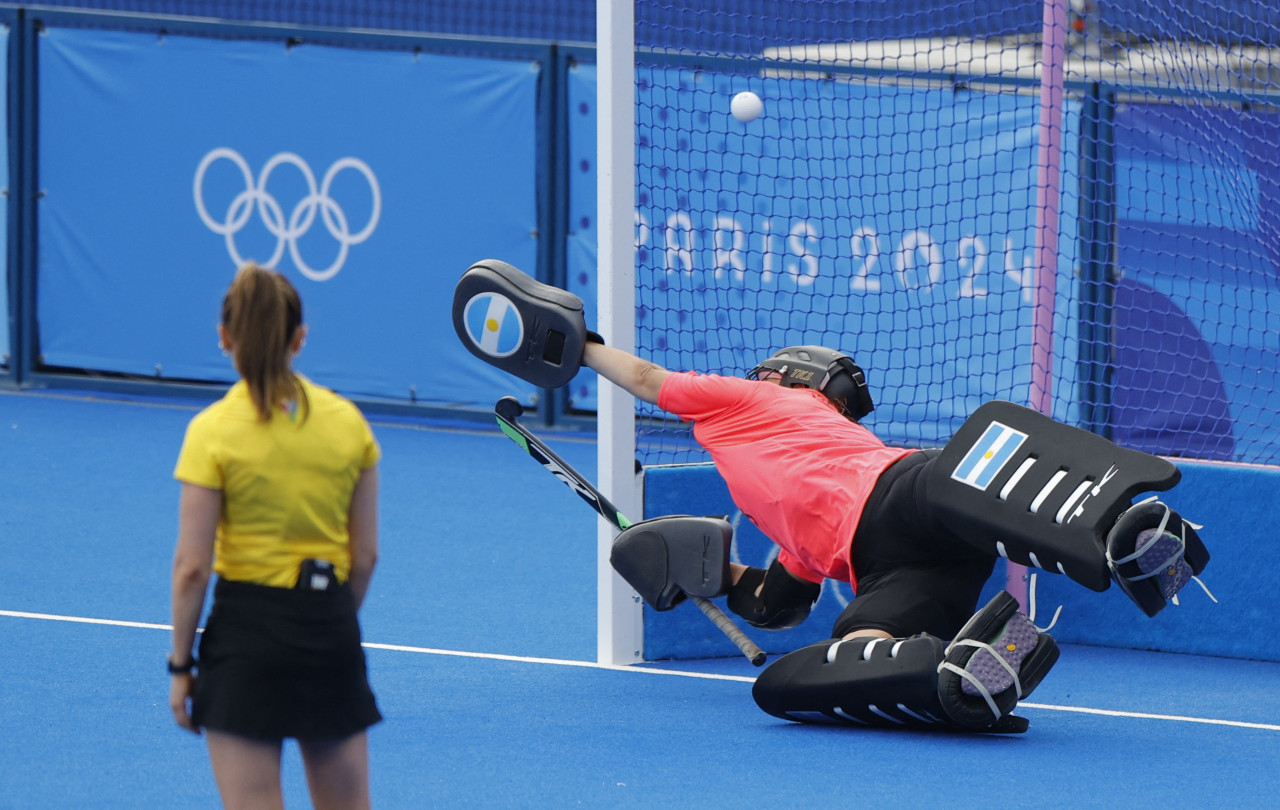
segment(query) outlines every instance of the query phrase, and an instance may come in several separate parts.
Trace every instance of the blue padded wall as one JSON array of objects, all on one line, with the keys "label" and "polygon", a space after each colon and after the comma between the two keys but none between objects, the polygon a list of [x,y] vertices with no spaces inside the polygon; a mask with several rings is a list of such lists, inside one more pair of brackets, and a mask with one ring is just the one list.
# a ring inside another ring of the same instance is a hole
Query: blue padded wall
[{"label": "blue padded wall", "polygon": [[[1269,617],[1274,615],[1274,585],[1264,573],[1280,567],[1280,550],[1273,538],[1280,510],[1275,494],[1280,486],[1280,470],[1177,460],[1183,474],[1182,483],[1161,497],[1189,520],[1205,527],[1200,533],[1213,557],[1202,578],[1220,601],[1216,605],[1194,582],[1180,594],[1181,605],[1171,605],[1154,618],[1148,618],[1115,587],[1099,595],[1059,575],[1040,573],[1037,578],[1037,622],[1043,627],[1060,605],[1062,614],[1052,633],[1061,642],[1264,660],[1280,660],[1280,643]],[[739,516],[712,464],[693,464],[650,468],[645,471],[645,517],[682,513]],[[735,655],[737,650],[695,609],[683,605],[662,614],[645,607],[645,658],[652,660]],[[774,633],[747,628],[748,634],[768,653],[784,652],[828,638],[833,621],[851,596],[848,585],[828,581],[812,616],[798,628]],[[734,547],[735,561],[759,566],[770,558],[771,543],[750,523],[738,521]],[[1006,571],[1001,563],[987,586],[988,595],[1002,587]],[[1245,576],[1246,571],[1265,575]]]}]

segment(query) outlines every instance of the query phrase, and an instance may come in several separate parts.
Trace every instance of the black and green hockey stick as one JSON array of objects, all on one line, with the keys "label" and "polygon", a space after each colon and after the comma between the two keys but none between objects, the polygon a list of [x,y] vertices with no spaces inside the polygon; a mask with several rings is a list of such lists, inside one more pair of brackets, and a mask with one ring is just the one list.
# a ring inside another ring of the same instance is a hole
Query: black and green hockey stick
[{"label": "black and green hockey stick", "polygon": [[[518,421],[524,410],[516,398],[504,397],[497,402],[494,409],[498,424],[502,431],[534,459],[576,493],[602,517],[617,529],[624,530],[633,523],[593,485]],[[767,655],[712,602],[702,597],[689,596],[701,610],[742,652],[756,666],[760,666],[766,661]]]}]

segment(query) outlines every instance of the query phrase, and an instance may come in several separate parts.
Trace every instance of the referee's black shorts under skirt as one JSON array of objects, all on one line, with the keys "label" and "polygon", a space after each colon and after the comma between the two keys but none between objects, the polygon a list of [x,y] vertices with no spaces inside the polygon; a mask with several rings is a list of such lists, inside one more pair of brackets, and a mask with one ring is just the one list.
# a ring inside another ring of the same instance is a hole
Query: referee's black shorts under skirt
[{"label": "referee's black shorts under skirt", "polygon": [[219,579],[214,587],[214,602],[199,647],[199,665],[192,698],[193,720],[200,727],[257,739],[321,739],[346,738],[382,720],[369,684],[354,600],[347,585],[327,591],[294,590]]}]

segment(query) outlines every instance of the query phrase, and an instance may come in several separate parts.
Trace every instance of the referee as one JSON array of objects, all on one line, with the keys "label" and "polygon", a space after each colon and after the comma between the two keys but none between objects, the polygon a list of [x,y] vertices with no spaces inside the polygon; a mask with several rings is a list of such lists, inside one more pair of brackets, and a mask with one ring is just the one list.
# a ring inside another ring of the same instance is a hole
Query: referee
[{"label": "referee", "polygon": [[[306,341],[301,302],[295,288],[279,273],[250,264],[240,269],[224,298],[218,334],[241,378],[223,397],[190,420],[174,474],[182,484],[178,536],[172,580],[173,650],[167,662],[172,679],[170,705],[178,725],[197,734],[204,730],[214,773],[224,805],[231,807],[281,807],[280,762],[283,739],[297,738],[316,807],[369,807],[369,776],[366,728],[382,719],[368,682],[357,612],[369,585],[377,555],[377,504],[379,447],[365,419],[351,402],[291,371],[291,361]],[[217,574],[213,603],[196,659],[193,646],[211,571]]]}]

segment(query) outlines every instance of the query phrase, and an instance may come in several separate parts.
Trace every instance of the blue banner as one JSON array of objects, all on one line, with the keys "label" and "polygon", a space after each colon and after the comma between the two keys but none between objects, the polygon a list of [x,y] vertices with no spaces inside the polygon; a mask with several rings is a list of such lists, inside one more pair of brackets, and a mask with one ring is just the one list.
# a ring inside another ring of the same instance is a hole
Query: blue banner
[{"label": "blue banner", "polygon": [[[567,289],[582,298],[589,328],[596,328],[598,257],[597,200],[598,196],[596,164],[597,147],[596,82],[596,66],[576,62],[569,68],[567,86],[568,108],[568,161],[565,169],[568,173],[568,218],[566,240]],[[593,412],[597,410],[598,376],[587,368],[569,383],[569,403],[572,408]]]},{"label": "blue banner", "polygon": [[1280,167],[1274,150],[1280,139],[1280,115],[1262,110],[1130,104],[1120,107],[1116,116],[1117,260],[1119,272],[1113,306],[1115,311],[1112,427],[1115,440],[1128,446],[1158,454],[1275,464],[1274,449],[1280,441],[1280,275],[1280,213],[1273,202],[1280,196]]},{"label": "blue banner", "polygon": [[214,330],[223,293],[240,261],[251,259],[278,268],[298,287],[312,331],[297,368],[348,395],[431,402],[490,404],[504,394],[532,397],[533,388],[473,358],[456,339],[450,319],[451,293],[462,272],[476,260],[498,256],[532,272],[536,269],[536,109],[540,64],[530,62],[123,32],[52,28],[39,37],[39,346],[43,365],[179,379],[230,380],[235,373],[218,349]]},{"label": "blue banner", "polygon": [[[917,444],[944,441],[980,403],[994,398],[1029,401],[1037,223],[1038,98],[1025,96],[806,79],[763,79],[670,69],[638,72],[637,197],[637,341],[644,354],[665,367],[740,374],[783,345],[814,343],[843,347],[868,371],[879,407],[868,420],[887,441]],[[1075,419],[1077,256],[1079,104],[1067,102],[1064,120],[1054,354],[1055,417]],[[570,75],[571,127],[585,126],[595,84],[595,71],[583,67]],[[594,172],[571,172],[570,209],[574,228],[587,221],[595,199]],[[590,249],[585,235],[573,234],[569,242],[569,276],[588,295]],[[730,98],[748,88],[764,97],[765,115],[745,125],[729,115]],[[571,166],[589,167],[592,153],[574,152]],[[577,400],[590,400],[591,392],[577,381]],[[571,139],[571,150],[593,144]]]},{"label": "blue banner", "polygon": [[[4,327],[0,329],[0,367],[11,367],[16,366],[15,358],[11,357],[10,331],[19,320],[10,311],[9,287],[13,274],[18,273],[18,268],[13,266],[6,260],[7,271],[0,286],[0,311],[5,317]],[[6,190],[0,202],[0,222],[8,223],[8,203],[13,195],[9,186],[9,160],[2,160],[0,164],[0,188]],[[2,25],[0,29],[0,53],[9,54],[10,25]],[[0,256],[8,257],[8,244],[9,230],[6,223],[6,227],[0,227]],[[8,86],[8,59],[0,59],[0,86]],[[5,155],[9,154],[8,133],[12,131],[12,121],[6,128]]]}]

